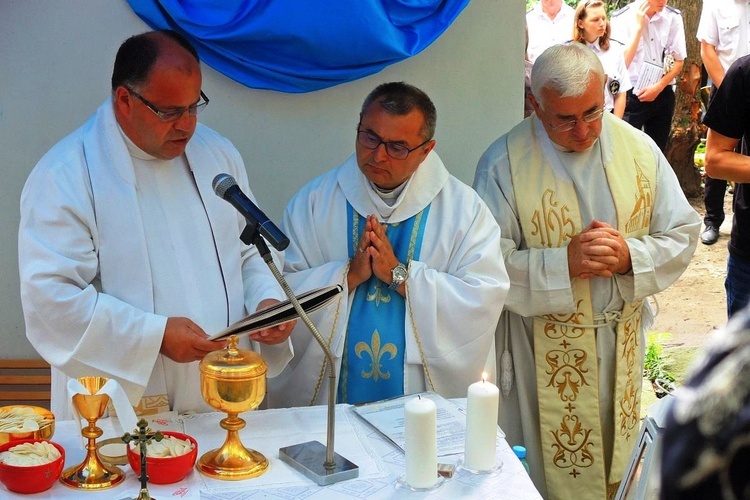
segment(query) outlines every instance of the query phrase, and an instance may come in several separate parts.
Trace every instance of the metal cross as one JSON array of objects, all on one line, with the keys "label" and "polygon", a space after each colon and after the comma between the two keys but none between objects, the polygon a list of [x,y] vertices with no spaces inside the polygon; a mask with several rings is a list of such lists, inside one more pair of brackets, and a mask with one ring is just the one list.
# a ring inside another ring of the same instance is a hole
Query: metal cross
[{"label": "metal cross", "polygon": [[122,441],[129,445],[131,441],[137,442],[139,446],[140,452],[141,472],[139,477],[141,484],[141,488],[138,497],[134,500],[153,500],[150,496],[147,487],[148,477],[147,473],[146,458],[147,455],[146,450],[147,444],[153,440],[158,442],[162,440],[164,436],[160,431],[153,432],[148,428],[148,424],[146,420],[142,418],[137,423],[138,428],[136,434],[126,433],[122,436]]}]

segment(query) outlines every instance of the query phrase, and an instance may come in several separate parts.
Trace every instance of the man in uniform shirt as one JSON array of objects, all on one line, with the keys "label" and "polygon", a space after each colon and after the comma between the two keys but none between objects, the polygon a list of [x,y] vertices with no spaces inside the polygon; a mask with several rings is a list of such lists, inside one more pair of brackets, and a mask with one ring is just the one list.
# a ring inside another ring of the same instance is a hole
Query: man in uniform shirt
[{"label": "man in uniform shirt", "polygon": [[561,0],[540,0],[526,12],[526,21],[528,33],[528,40],[527,57],[532,64],[539,55],[548,47],[565,42],[571,39],[574,22],[574,9]]},{"label": "man in uniform shirt", "polygon": [[[715,93],[716,89],[720,86],[729,67],[737,58],[750,54],[750,40],[748,23],[750,22],[750,4],[745,0],[704,0],[697,36],[701,43],[701,58],[712,83],[711,98]],[[719,229],[725,218],[724,209],[724,199],[727,181],[706,176],[705,180],[704,201],[706,212],[704,219],[705,228],[701,236],[702,244],[711,245],[718,241]]]},{"label": "man in uniform shirt", "polygon": [[625,61],[629,71],[633,88],[628,94],[625,114],[623,119],[638,129],[642,129],[654,140],[661,150],[665,150],[669,138],[675,103],[673,85],[676,76],[680,74],[687,53],[682,15],[677,9],[667,6],[667,0],[637,0],[612,14],[612,37],[625,43]]},{"label": "man in uniform shirt", "polygon": [[689,264],[697,243],[701,220],[687,201],[673,171],[659,149],[647,136],[603,110],[605,73],[599,60],[589,48],[577,43],[551,47],[538,58],[532,73],[534,113],[490,146],[479,161],[473,186],[490,207],[502,230],[501,248],[512,284],[497,330],[496,346],[507,346],[511,355],[515,385],[509,392],[503,372],[499,375],[504,389],[498,419],[510,443],[525,445],[532,479],[544,498],[605,499],[617,489],[638,433],[645,333],[653,317],[645,298],[666,288],[678,278]]}]

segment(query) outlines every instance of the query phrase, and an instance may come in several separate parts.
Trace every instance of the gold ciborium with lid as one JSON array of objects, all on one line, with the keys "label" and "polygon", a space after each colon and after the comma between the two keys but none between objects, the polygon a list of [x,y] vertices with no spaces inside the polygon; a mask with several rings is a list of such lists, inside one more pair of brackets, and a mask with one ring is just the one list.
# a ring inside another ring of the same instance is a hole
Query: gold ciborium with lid
[{"label": "gold ciborium with lid", "polygon": [[210,406],[228,414],[227,418],[222,419],[220,424],[227,432],[226,440],[220,448],[207,452],[200,457],[197,467],[200,472],[210,477],[225,480],[239,480],[260,476],[267,470],[269,463],[263,454],[244,447],[239,437],[239,431],[245,427],[245,421],[237,414],[257,408],[265,397],[267,365],[261,356],[253,351],[237,348],[237,337],[232,335],[227,348],[211,352],[200,362],[201,392],[204,399]]}]

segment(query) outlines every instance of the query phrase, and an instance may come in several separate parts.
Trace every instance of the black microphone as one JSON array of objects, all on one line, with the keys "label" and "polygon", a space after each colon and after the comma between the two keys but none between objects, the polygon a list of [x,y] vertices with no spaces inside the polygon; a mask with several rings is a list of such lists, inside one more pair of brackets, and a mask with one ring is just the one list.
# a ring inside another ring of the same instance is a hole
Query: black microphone
[{"label": "black microphone", "polygon": [[276,225],[245,195],[237,184],[236,180],[231,175],[224,173],[216,175],[212,183],[215,194],[227,201],[237,209],[247,220],[252,225],[256,226],[261,235],[275,248],[280,251],[284,250],[288,246],[290,241]]}]

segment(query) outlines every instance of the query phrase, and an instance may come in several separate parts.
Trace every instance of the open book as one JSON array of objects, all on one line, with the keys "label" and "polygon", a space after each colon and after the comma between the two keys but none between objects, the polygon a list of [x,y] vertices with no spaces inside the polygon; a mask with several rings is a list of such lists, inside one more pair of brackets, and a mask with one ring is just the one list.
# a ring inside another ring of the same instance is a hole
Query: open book
[{"label": "open book", "polygon": [[[232,335],[240,335],[247,334],[282,324],[300,317],[289,300],[285,300],[269,307],[255,312],[249,315],[225,329],[209,337],[209,340],[221,340]],[[340,284],[311,290],[300,294],[296,297],[305,312],[309,313],[325,306],[344,290]]]}]

